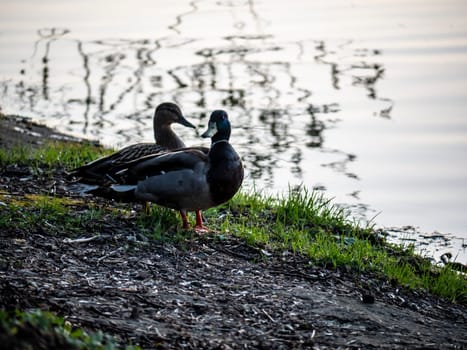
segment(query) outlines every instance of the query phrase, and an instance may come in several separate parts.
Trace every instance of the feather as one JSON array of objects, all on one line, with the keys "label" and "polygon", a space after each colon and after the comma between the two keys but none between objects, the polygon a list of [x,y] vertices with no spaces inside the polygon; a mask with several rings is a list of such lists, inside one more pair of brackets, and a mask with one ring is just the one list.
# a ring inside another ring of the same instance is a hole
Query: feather
[{"label": "feather", "polygon": [[135,190],[137,186],[135,185],[118,185],[114,184],[116,185],[111,185],[110,188],[116,192],[122,193],[123,192],[130,192]]}]

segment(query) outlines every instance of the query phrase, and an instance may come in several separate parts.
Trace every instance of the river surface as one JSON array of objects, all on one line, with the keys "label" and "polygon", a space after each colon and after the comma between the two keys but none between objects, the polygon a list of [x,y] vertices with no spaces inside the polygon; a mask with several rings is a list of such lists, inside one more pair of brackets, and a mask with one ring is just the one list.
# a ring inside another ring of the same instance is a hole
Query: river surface
[{"label": "river surface", "polygon": [[[301,185],[320,191],[350,211],[355,220],[370,220],[399,240],[423,242],[418,248],[437,259],[442,252],[450,251],[457,261],[467,263],[467,2],[463,0],[410,0],[252,1],[202,1],[162,0],[118,1],[0,0],[0,107],[2,112],[26,115],[62,131],[99,140],[106,145],[119,147],[132,143],[152,140],[152,117],[154,108],[163,101],[176,101],[187,116],[202,131],[212,110],[220,108],[228,111],[233,127],[231,141],[244,160],[246,168],[245,187],[276,194],[287,193],[289,186]],[[208,144],[190,129],[174,126],[187,144]]]}]

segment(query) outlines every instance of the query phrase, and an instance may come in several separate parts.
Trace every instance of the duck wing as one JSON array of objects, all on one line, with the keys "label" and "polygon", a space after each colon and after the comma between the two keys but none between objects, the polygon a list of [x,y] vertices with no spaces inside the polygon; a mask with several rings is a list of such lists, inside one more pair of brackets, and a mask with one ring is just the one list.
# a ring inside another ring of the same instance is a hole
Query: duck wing
[{"label": "duck wing", "polygon": [[95,182],[112,180],[115,173],[115,169],[124,164],[133,160],[150,155],[159,154],[168,150],[164,147],[153,143],[140,143],[138,144],[130,145],[116,152],[104,157],[99,158],[89,163],[70,171],[69,176],[79,177],[81,180],[94,183]]},{"label": "duck wing", "polygon": [[118,183],[123,184],[135,184],[139,181],[144,180],[150,177],[182,170],[193,170],[200,167],[208,165],[208,156],[205,147],[192,147],[174,151],[150,155],[123,164],[115,168],[115,176]]}]

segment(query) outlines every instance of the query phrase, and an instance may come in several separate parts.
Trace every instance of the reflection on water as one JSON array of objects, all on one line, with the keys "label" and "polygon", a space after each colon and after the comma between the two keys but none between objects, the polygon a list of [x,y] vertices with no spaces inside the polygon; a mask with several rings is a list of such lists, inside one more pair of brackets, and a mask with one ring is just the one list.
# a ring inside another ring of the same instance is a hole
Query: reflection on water
[{"label": "reflection on water", "polygon": [[[410,82],[392,89],[382,89],[391,71],[387,67],[388,55],[397,53],[390,45],[404,45],[384,33],[386,39],[362,43],[357,36],[341,35],[338,24],[352,22],[352,16],[341,16],[339,7],[318,2],[312,10],[336,14],[340,21],[331,23],[323,19],[308,20],[311,5],[305,1],[292,2],[286,14],[275,1],[261,5],[252,0],[195,1],[176,1],[159,16],[160,26],[130,37],[110,34],[111,30],[127,26],[121,23],[107,30],[107,35],[77,35],[74,26],[34,27],[34,37],[20,47],[26,52],[19,63],[8,61],[8,55],[0,56],[0,73],[7,70],[8,74],[0,77],[1,108],[4,112],[25,114],[64,131],[99,140],[105,144],[117,147],[152,139],[152,116],[155,106],[164,101],[178,102],[187,117],[197,126],[204,127],[211,110],[221,108],[228,110],[233,125],[232,142],[242,155],[246,168],[246,185],[270,192],[284,192],[291,185],[303,184],[307,187],[325,191],[359,217],[371,218],[381,209],[368,202],[385,198],[396,213],[402,200],[391,198],[393,190],[384,187],[384,180],[403,177],[399,183],[401,198],[420,197],[420,193],[404,194],[407,188],[405,174],[399,175],[418,155],[405,158],[389,153],[396,149],[393,139],[382,141],[381,129],[391,126],[397,112],[402,110],[400,100],[417,97],[424,89],[398,93]],[[176,129],[188,145],[203,143],[190,129]],[[415,204],[411,208],[420,220],[428,218]],[[373,4],[361,9],[369,22],[377,20],[367,14]],[[371,146],[353,147],[360,138],[365,138]],[[425,7],[438,17],[437,5],[431,2]],[[68,12],[61,12],[67,21],[78,26]],[[124,19],[126,14],[116,7],[115,17]],[[0,45],[13,46],[8,40],[3,40],[0,30]],[[320,27],[325,27],[335,38],[326,37]],[[278,27],[273,26],[278,15],[284,18]],[[290,29],[298,18],[299,30],[294,32]],[[403,13],[413,8],[398,5]],[[372,184],[370,179],[381,178],[381,183]],[[391,23],[396,21],[390,13],[386,18]],[[419,134],[414,133],[405,136],[406,141]],[[427,123],[417,127],[419,131],[431,124]],[[393,175],[387,164],[394,164]],[[101,5],[95,4],[93,8],[96,12]],[[415,226],[419,222],[404,222]]]},{"label": "reflection on water", "polygon": [[[30,59],[26,60],[21,71],[23,78],[19,83],[2,82],[2,98],[42,119],[58,118],[60,127],[73,132],[100,139],[106,143],[115,145],[139,141],[151,133],[149,119],[155,106],[162,101],[170,100],[178,102],[192,119],[200,125],[206,122],[210,110],[221,107],[227,109],[232,116],[237,133],[235,140],[244,155],[251,180],[274,185],[278,159],[297,179],[301,177],[303,165],[302,147],[319,148],[326,152],[346,152],[324,148],[325,130],[339,122],[339,96],[347,88],[365,89],[369,99],[377,99],[386,102],[381,109],[375,109],[374,114],[388,117],[393,103],[387,98],[379,98],[376,91],[377,81],[383,77],[384,70],[380,63],[371,63],[379,54],[377,50],[364,50],[354,47],[351,42],[339,43],[333,46],[322,41],[277,42],[269,36],[227,36],[214,45],[201,39],[162,38],[158,39],[81,41],[67,38],[68,29],[51,28],[39,30]],[[354,160],[356,155],[346,154],[342,160],[330,162],[327,166],[348,176],[358,178],[355,174],[346,171],[346,163]],[[351,86],[341,87],[342,78],[352,81]],[[324,95],[323,102],[313,96],[316,90]],[[191,143],[199,141],[192,137]]]}]

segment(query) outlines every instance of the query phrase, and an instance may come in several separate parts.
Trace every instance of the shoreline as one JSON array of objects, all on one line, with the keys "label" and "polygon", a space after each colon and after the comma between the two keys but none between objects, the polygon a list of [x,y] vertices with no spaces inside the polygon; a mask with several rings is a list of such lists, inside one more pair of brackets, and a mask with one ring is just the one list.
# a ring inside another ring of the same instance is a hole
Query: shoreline
[{"label": "shoreline", "polygon": [[[71,136],[55,130],[43,124],[32,121],[32,118],[16,115],[5,115],[0,113],[0,146],[11,147],[17,143],[22,144],[38,145],[42,142],[40,138],[63,141],[78,142],[87,142],[97,146],[103,146],[96,140]],[[385,237],[391,236],[391,233],[397,233],[391,237],[394,244],[402,244],[404,235],[408,235],[407,244],[414,244],[420,246],[420,252],[424,250],[425,246],[425,241],[431,240],[435,242],[437,238],[442,237],[442,242],[437,245],[433,244],[433,248],[429,249],[431,255],[427,257],[432,259],[434,264],[438,264],[442,263],[441,257],[447,253],[454,257],[453,262],[460,262],[455,259],[458,255],[451,251],[458,251],[467,247],[467,243],[463,238],[450,234],[444,234],[440,232],[427,233],[420,231],[414,226],[397,227],[389,226],[377,228]],[[448,246],[448,242],[457,242],[456,246],[452,245]],[[466,265],[467,261],[461,264]],[[440,250],[438,254],[435,253]],[[394,237],[400,237],[399,239]]]}]

